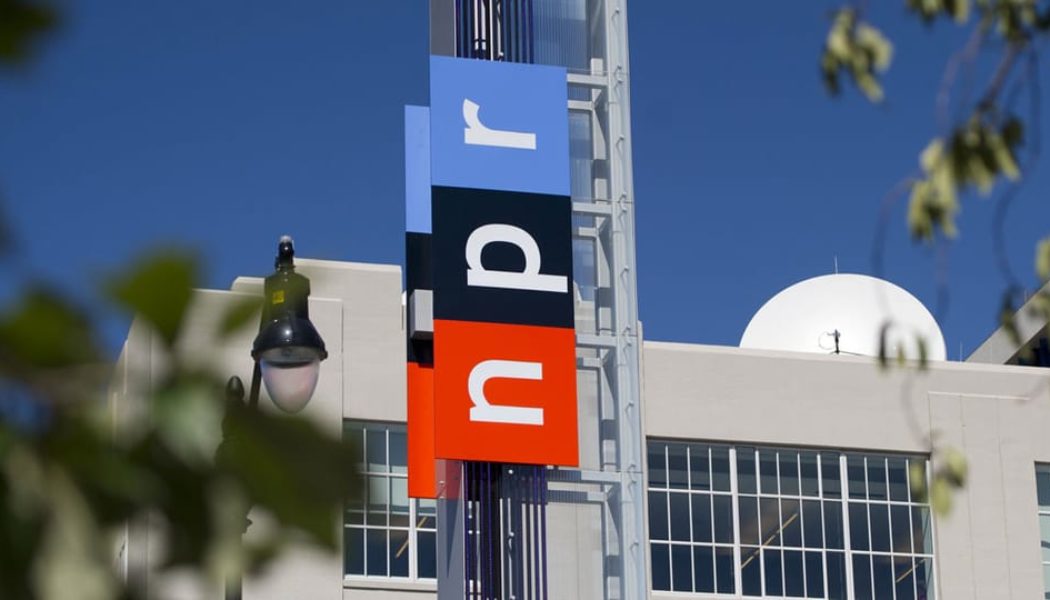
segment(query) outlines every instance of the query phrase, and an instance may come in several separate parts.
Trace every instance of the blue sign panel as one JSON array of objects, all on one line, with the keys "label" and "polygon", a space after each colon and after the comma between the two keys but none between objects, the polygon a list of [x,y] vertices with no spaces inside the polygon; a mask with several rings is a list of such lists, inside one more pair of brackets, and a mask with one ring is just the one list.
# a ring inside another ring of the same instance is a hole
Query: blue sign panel
[{"label": "blue sign panel", "polygon": [[431,177],[434,186],[514,191],[566,196],[570,194],[569,171],[568,121],[566,69],[557,67],[433,56],[431,60]]},{"label": "blue sign panel", "polygon": [[406,232],[431,234],[431,196],[429,108],[414,106],[405,106],[405,190]]}]

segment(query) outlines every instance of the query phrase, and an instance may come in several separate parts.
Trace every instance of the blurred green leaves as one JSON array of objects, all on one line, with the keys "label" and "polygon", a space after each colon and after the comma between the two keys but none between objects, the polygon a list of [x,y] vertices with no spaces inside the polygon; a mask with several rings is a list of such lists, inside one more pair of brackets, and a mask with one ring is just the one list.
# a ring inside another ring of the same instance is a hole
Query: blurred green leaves
[{"label": "blurred green leaves", "polygon": [[226,474],[237,481],[253,505],[264,507],[282,522],[298,529],[314,543],[335,550],[338,546],[337,529],[332,526],[339,518],[343,501],[357,489],[355,474],[355,453],[347,446],[333,445],[329,435],[320,434],[314,425],[299,417],[273,417],[256,410],[245,407],[228,412],[228,433],[224,440],[220,463]]},{"label": "blurred green leaves", "polygon": [[233,334],[253,322],[258,322],[261,312],[263,303],[261,297],[245,297],[231,304],[230,306],[224,313],[219,326],[219,334],[224,337]]},{"label": "blurred green leaves", "polygon": [[880,31],[859,19],[857,10],[848,6],[839,10],[834,16],[832,25],[827,37],[820,62],[825,87],[830,94],[837,95],[841,90],[840,78],[844,74],[848,75],[871,102],[881,102],[885,95],[876,75],[886,70],[892,61],[893,46]]},{"label": "blurred green leaves", "polygon": [[950,239],[957,234],[956,217],[959,210],[959,196],[969,188],[975,189],[981,194],[987,196],[999,178],[1017,181],[1021,175],[1016,156],[1023,139],[1023,124],[1015,116],[999,120],[986,111],[979,111],[964,124],[958,127],[946,138],[937,138],[931,141],[919,156],[923,176],[913,184],[909,201],[908,226],[913,239],[932,240],[938,231]]},{"label": "blurred green leaves", "polygon": [[91,326],[86,315],[58,293],[38,285],[25,292],[17,302],[6,312],[0,315],[0,373],[23,372],[74,366],[90,363],[97,358],[97,351]]},{"label": "blurred green leaves", "polygon": [[909,474],[912,491],[919,502],[928,502],[935,513],[939,515],[947,515],[951,511],[955,492],[964,488],[968,478],[968,462],[963,454],[951,446],[935,451],[933,458],[936,466],[927,480],[925,464],[917,462],[912,463]]},{"label": "blurred green leaves", "polygon": [[[1036,0],[904,0],[907,9],[928,25],[943,18],[973,29],[966,43],[947,63],[936,102],[938,116],[945,133],[932,139],[919,155],[920,176],[906,180],[910,194],[907,217],[908,228],[914,240],[933,241],[937,236],[956,237],[960,198],[972,192],[988,197],[999,182],[1017,183],[1023,175],[1018,156],[1024,142],[1025,123],[1012,113],[1013,101],[1021,91],[1029,92],[1031,108],[1029,126],[1036,127],[1043,105],[1038,87],[1039,41],[1045,41],[1050,30],[1050,4]],[[863,21],[861,10],[867,3],[850,2],[835,12],[819,63],[826,89],[834,96],[841,92],[843,77],[848,77],[870,101],[880,102],[884,94],[877,76],[887,68],[892,57],[892,45],[878,30]],[[912,470],[912,484],[940,515],[950,511],[954,492],[966,485],[967,467],[965,457],[948,447],[935,453],[940,465],[928,480],[924,469]],[[1002,298],[999,319],[1003,331],[1019,346],[1021,341],[1016,320],[1019,297],[1026,296],[1018,283],[1012,283]],[[997,66],[977,99],[972,101],[968,85],[983,49],[1001,55]],[[1044,286],[1050,279],[1050,237],[1036,244],[1035,270]],[[880,331],[879,365],[886,369],[894,358],[887,334],[890,326],[887,322]],[[1029,307],[1045,321],[1050,321],[1050,294],[1040,290]],[[918,338],[919,367],[926,362],[925,342]],[[960,98],[951,98],[959,79],[966,80]],[[950,113],[953,103],[958,105],[962,121]],[[899,366],[906,363],[898,346],[895,357]],[[1015,75],[1022,58],[1027,69],[1022,75]],[[1030,158],[1039,154],[1034,143]]]},{"label": "blurred green leaves", "polygon": [[153,254],[141,260],[124,275],[114,278],[107,287],[112,298],[124,308],[148,321],[169,347],[173,344],[190,301],[198,270],[195,260],[187,254],[176,252]]},{"label": "blurred green leaves", "polygon": [[57,23],[57,15],[51,8],[40,3],[23,0],[0,0],[0,64],[17,64],[23,62],[30,56],[32,43],[43,34],[54,28]]},{"label": "blurred green leaves", "polygon": [[[129,588],[113,569],[115,542],[123,532],[149,524],[150,554],[161,558],[157,570],[187,567],[212,581],[261,568],[291,542],[307,543],[330,550],[338,548],[339,519],[344,499],[356,491],[354,451],[340,437],[303,418],[273,414],[224,400],[223,385],[228,374],[187,365],[174,349],[183,331],[200,269],[191,253],[167,250],[148,254],[101,285],[103,299],[141,320],[163,343],[153,346],[150,364],[164,364],[164,370],[130,374],[121,400],[127,413],[117,420],[105,392],[109,371],[96,344],[96,325],[89,314],[52,287],[35,283],[15,295],[0,314],[0,404],[20,408],[17,419],[0,412],[0,598],[18,600],[134,598],[145,590]],[[0,66],[21,64],[31,57],[35,41],[57,24],[56,13],[33,0],[0,0]],[[218,323],[218,340],[256,320],[262,299],[232,300]],[[242,542],[249,510],[271,522],[264,532]],[[0,215],[0,255],[11,248],[5,219]]]},{"label": "blurred green leaves", "polygon": [[[0,401],[38,405],[36,422],[28,424],[0,419],[0,597],[45,600],[68,597],[73,588],[78,598],[101,599],[134,597],[112,570],[114,535],[149,516],[151,538],[164,562],[157,569],[186,567],[214,579],[237,572],[258,570],[293,541],[335,551],[339,546],[339,520],[344,500],[356,492],[355,453],[339,436],[302,417],[269,412],[224,398],[225,374],[185,364],[175,347],[185,327],[199,268],[189,252],[169,251],[149,254],[103,284],[103,296],[143,321],[161,340],[150,363],[166,365],[131,386],[139,391],[120,400],[138,406],[116,430],[98,370],[99,360],[93,320],[58,293],[39,286],[26,290],[0,319]],[[259,311],[260,299],[232,299],[217,326],[223,336],[250,323]],[[249,509],[273,525],[241,542]]]},{"label": "blurred green leaves", "polygon": [[1039,241],[1036,246],[1035,259],[1034,263],[1038,277],[1043,284],[1050,280],[1050,236]]},{"label": "blurred green leaves", "polygon": [[942,15],[952,19],[959,24],[964,23],[969,19],[971,6],[969,0],[907,0],[906,4],[908,9],[920,16],[923,21],[929,24]]}]

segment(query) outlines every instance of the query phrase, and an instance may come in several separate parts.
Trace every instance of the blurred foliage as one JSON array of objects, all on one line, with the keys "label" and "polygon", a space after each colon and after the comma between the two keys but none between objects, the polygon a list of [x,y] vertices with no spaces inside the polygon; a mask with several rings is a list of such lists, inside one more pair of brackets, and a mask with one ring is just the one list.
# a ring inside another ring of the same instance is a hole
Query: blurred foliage
[{"label": "blurred foliage", "polygon": [[148,320],[166,344],[172,344],[177,336],[192,295],[192,285],[197,276],[195,260],[174,250],[144,257],[125,274],[108,284],[108,292],[114,302],[133,313],[139,315]]},{"label": "blurred foliage", "polygon": [[834,17],[832,26],[827,37],[820,63],[824,84],[829,93],[836,95],[841,91],[840,79],[843,73],[848,74],[856,86],[873,102],[882,101],[884,94],[876,74],[887,69],[892,59],[893,47],[880,31],[859,19],[858,11],[850,6],[839,10]]},{"label": "blurred foliage", "polygon": [[[929,243],[956,237],[960,199],[970,194],[988,198],[998,185],[1016,185],[1023,180],[1022,150],[1033,163],[1038,155],[1038,144],[1026,150],[1024,133],[1029,126],[1037,127],[1042,107],[1037,71],[1039,44],[1050,37],[1050,2],[1043,0],[905,0],[905,8],[929,27],[943,20],[972,31],[967,44],[953,55],[946,66],[936,106],[944,131],[931,139],[919,155],[920,174],[907,180],[910,193],[907,224],[913,240]],[[864,21],[864,0],[843,5],[834,15],[819,63],[825,86],[831,95],[839,95],[844,74],[872,102],[881,102],[885,96],[878,77],[888,69],[893,45],[872,25]],[[925,472],[912,472],[912,487],[921,490],[935,511],[943,515],[951,509],[953,493],[966,485],[967,461],[956,449],[936,445],[930,436],[937,467],[928,479]],[[955,98],[960,112],[948,115],[959,72],[964,71],[971,77],[982,49],[999,61],[980,95],[972,101],[965,89]],[[1001,328],[1018,347],[1022,342],[1017,320],[1021,304],[1029,297],[1017,283],[1011,283],[1003,294],[999,318]],[[1043,286],[1050,280],[1050,236],[1036,244],[1035,270]],[[880,333],[879,364],[885,369],[895,357],[898,366],[906,365],[903,350],[890,348],[886,335],[892,323],[884,324]],[[1050,322],[1050,294],[1041,289],[1027,307],[1045,322]],[[1031,112],[1024,119],[1012,111],[1012,99],[1026,91],[1030,98]],[[918,339],[919,371],[926,366],[925,341]]]},{"label": "blurred foliage", "polygon": [[[1001,62],[984,92],[945,135],[934,137],[920,154],[921,176],[912,181],[907,224],[914,239],[933,242],[938,233],[952,239],[957,233],[956,220],[962,195],[972,190],[986,197],[998,181],[1017,182],[1022,178],[1018,155],[1023,144],[1025,121],[1010,112],[1003,97],[1006,84],[1018,68],[1018,56],[1037,51],[1036,41],[1050,37],[1050,2],[1030,0],[906,0],[906,8],[930,26],[943,17],[962,27],[974,27],[977,42],[986,42],[989,33],[999,37],[1002,43],[994,49],[1001,53]],[[892,45],[877,29],[862,20],[862,4],[850,3],[835,13],[820,60],[820,66],[826,89],[833,95],[840,94],[842,73],[847,74],[860,91],[872,102],[881,102],[885,95],[877,76],[888,68],[892,54]],[[1031,93],[1038,95],[1037,82],[1028,81]],[[972,61],[977,52],[969,52],[968,60]]]},{"label": "blurred foliage", "polygon": [[[29,404],[30,420],[0,419],[0,595],[6,599],[65,598],[75,588],[79,599],[133,598],[141,590],[127,589],[112,569],[118,535],[125,525],[150,519],[153,539],[163,560],[158,570],[189,567],[217,581],[229,573],[259,570],[292,540],[334,550],[339,549],[338,525],[344,500],[355,491],[355,458],[350,447],[304,418],[271,414],[225,398],[223,375],[185,366],[174,350],[199,269],[185,253],[157,253],[110,280],[105,287],[119,305],[145,322],[160,341],[158,362],[169,365],[162,380],[123,401],[143,404],[139,416],[114,414],[103,393],[111,371],[98,351],[91,321],[69,301],[42,288],[29,289],[0,319],[0,404]],[[249,508],[269,515],[279,526],[241,542]],[[235,321],[243,326],[254,322],[243,304]],[[227,319],[223,327],[226,335],[236,330]],[[223,440],[216,460],[216,441]]]},{"label": "blurred foliage", "polygon": [[908,9],[918,15],[928,25],[933,23],[938,17],[945,16],[961,24],[966,23],[970,15],[970,0],[907,0],[906,4]]},{"label": "blurred foliage", "polygon": [[[100,351],[95,323],[88,312],[46,284],[29,284],[0,314],[0,596],[6,600],[45,600],[74,597],[85,600],[135,599],[147,591],[124,580],[115,568],[124,531],[149,525],[150,555],[161,557],[151,577],[184,566],[215,583],[261,569],[290,543],[304,543],[334,551],[338,549],[343,501],[357,491],[355,452],[338,437],[303,418],[260,411],[225,393],[225,375],[187,365],[175,350],[200,269],[190,253],[161,250],[144,257],[103,284],[103,298],[141,320],[156,336],[151,364],[165,364],[163,373],[129,373],[121,414],[106,400],[113,367]],[[58,23],[56,12],[42,4],[24,0],[0,0],[0,66],[27,62],[38,39]],[[217,333],[220,340],[257,321],[260,299],[235,302],[223,317]],[[242,540],[249,510],[267,516],[273,525]],[[4,232],[0,250],[9,250],[11,236]],[[0,233],[7,225],[0,213]]]},{"label": "blurred foliage", "polygon": [[933,511],[938,515],[947,515],[952,509],[954,494],[966,486],[968,475],[968,464],[966,458],[957,450],[949,447],[936,452],[932,458],[935,468],[928,478],[924,463],[913,462],[910,468],[910,478],[911,488],[920,502],[929,502]]},{"label": "blurred foliage", "polygon": [[934,138],[919,157],[923,176],[912,185],[907,224],[914,239],[932,240],[937,230],[947,237],[955,237],[957,233],[955,222],[959,207],[958,197],[961,188],[974,188],[981,194],[987,196],[998,178],[1003,177],[1010,181],[1016,181],[1021,177],[1016,156],[1023,139],[1023,123],[1014,116],[999,120],[979,112],[954,130],[947,139]]},{"label": "blurred foliage", "polygon": [[51,8],[38,2],[22,0],[0,0],[0,64],[14,65],[25,61],[31,56],[31,47],[41,35],[53,29],[58,21],[55,11]]},{"label": "blurred foliage", "polygon": [[[893,320],[887,319],[880,326],[878,343],[877,360],[880,368],[886,369],[891,366],[890,361],[895,360],[897,367],[905,367],[908,363],[908,354],[904,345],[898,340],[891,340],[891,332],[896,324]],[[915,366],[920,370],[924,370],[928,365],[928,350],[926,340],[922,335],[915,334]]]}]

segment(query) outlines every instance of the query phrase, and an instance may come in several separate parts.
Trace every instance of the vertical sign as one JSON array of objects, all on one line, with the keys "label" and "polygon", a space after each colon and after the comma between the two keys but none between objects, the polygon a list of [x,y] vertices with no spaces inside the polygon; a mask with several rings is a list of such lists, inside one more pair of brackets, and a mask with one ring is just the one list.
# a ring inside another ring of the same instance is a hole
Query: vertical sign
[{"label": "vertical sign", "polygon": [[562,68],[497,62],[431,57],[430,142],[434,368],[434,447],[437,458],[573,466],[578,464],[577,418],[566,72]]},{"label": "vertical sign", "polygon": [[409,322],[407,343],[406,388],[407,393],[408,495],[417,498],[435,498],[438,494],[438,482],[435,470],[432,324],[420,316],[432,315],[431,216],[430,148],[429,109],[425,107],[405,106],[405,196],[406,222],[406,313]]}]

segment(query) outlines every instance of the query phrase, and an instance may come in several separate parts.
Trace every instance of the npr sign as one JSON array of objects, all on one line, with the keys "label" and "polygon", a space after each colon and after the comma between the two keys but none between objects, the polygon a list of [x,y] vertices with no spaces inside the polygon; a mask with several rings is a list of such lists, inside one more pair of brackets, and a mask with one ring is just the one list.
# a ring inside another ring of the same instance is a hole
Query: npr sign
[{"label": "npr sign", "polygon": [[431,262],[433,294],[433,389],[434,449],[436,458],[572,466],[578,465],[576,379],[566,70],[542,66],[432,56],[429,118]]}]

